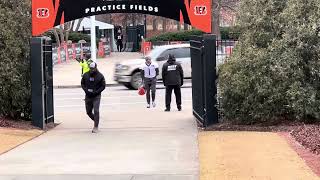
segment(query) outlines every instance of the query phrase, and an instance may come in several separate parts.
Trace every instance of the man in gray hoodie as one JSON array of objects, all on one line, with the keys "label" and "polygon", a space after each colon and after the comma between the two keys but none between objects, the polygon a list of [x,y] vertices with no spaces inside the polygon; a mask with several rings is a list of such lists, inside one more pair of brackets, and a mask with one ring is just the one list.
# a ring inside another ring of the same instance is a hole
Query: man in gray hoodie
[{"label": "man in gray hoodie", "polygon": [[144,64],[142,65],[141,70],[141,76],[144,86],[144,87],[146,90],[147,108],[150,108],[150,91],[151,89],[152,102],[152,106],[155,107],[156,107],[155,99],[156,95],[156,89],[157,77],[159,74],[159,70],[158,65],[156,62],[152,62],[152,61],[150,57],[146,57],[145,60],[146,60]]}]

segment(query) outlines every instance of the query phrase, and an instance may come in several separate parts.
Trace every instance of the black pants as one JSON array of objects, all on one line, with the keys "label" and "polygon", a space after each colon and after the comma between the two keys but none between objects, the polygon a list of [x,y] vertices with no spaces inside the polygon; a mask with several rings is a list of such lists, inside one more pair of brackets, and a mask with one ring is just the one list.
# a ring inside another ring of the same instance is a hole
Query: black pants
[{"label": "black pants", "polygon": [[118,52],[121,52],[123,47],[123,43],[122,42],[118,42],[117,44],[117,48]]},{"label": "black pants", "polygon": [[150,104],[150,89],[151,91],[152,100],[153,102],[155,101],[156,93],[156,87],[157,79],[155,78],[145,78],[144,82],[144,86],[146,90],[146,95],[147,103]]},{"label": "black pants", "polygon": [[176,104],[178,108],[181,108],[181,86],[177,85],[169,85],[167,86],[166,87],[166,97],[165,101],[167,110],[168,109],[170,109],[171,105],[171,101],[172,91],[173,89],[176,97]]},{"label": "black pants", "polygon": [[98,127],[99,125],[99,119],[100,117],[99,112],[101,97],[101,95],[97,96],[93,98],[89,98],[87,96],[85,99],[86,110],[87,114],[90,118],[91,119],[94,121],[94,127]]}]

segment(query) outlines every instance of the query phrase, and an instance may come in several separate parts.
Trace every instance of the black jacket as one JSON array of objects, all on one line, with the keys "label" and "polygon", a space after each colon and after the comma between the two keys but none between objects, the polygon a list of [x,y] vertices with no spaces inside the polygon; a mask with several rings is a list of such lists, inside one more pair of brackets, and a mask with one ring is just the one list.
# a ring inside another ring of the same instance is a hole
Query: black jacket
[{"label": "black jacket", "polygon": [[173,85],[177,85],[182,86],[183,84],[184,75],[183,73],[183,69],[180,63],[178,63],[175,61],[167,61],[163,66],[162,70],[162,74],[163,82],[165,86]]},{"label": "black jacket", "polygon": [[82,88],[85,92],[86,93],[86,97],[93,98],[99,95],[101,95],[101,92],[105,89],[106,85],[105,79],[103,75],[98,71],[95,75],[91,75],[90,72],[85,73],[82,78],[81,83]]}]

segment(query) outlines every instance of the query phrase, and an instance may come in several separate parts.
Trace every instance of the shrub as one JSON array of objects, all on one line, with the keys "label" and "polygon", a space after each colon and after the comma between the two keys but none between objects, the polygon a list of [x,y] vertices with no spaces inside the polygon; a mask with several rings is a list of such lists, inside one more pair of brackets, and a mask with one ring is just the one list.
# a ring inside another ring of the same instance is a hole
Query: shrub
[{"label": "shrub", "polygon": [[1,66],[0,75],[0,116],[5,116],[16,119],[23,118],[30,119],[31,115],[31,99],[30,66],[30,49],[31,27],[31,1],[24,1],[2,0],[0,3],[0,21],[2,25],[0,29],[0,68]]},{"label": "shrub", "polygon": [[319,32],[320,7],[317,0],[303,1],[305,0],[242,0],[240,6],[240,10],[238,19],[242,34],[232,56],[226,64],[222,65],[219,69],[219,85],[221,92],[221,105],[225,120],[240,124],[269,123],[274,123],[285,119],[287,120],[309,122],[319,121],[320,117],[320,64],[319,60],[320,56],[320,41]]},{"label": "shrub", "polygon": [[240,30],[239,27],[235,26],[233,27],[220,27],[221,39],[226,40],[234,39],[232,40],[238,40],[241,33],[240,34]]},{"label": "shrub", "polygon": [[[68,38],[69,41],[70,39],[73,43],[77,43],[81,40],[85,40],[87,42],[91,42],[91,39],[90,35],[85,34],[76,32],[70,32]],[[54,32],[45,32],[44,35],[49,37],[51,38],[53,43],[56,43],[56,39],[53,33]],[[98,37],[97,40],[98,41],[99,41]]]},{"label": "shrub", "polygon": [[160,35],[149,38],[146,39],[146,41],[156,42],[159,41],[189,41],[191,36],[194,35],[201,35],[204,33],[198,30],[191,30],[189,31],[171,32],[160,34]]},{"label": "shrub", "polygon": [[77,43],[81,40],[85,40],[87,42],[91,42],[91,40],[90,35],[80,33],[76,32],[71,32],[70,34],[69,32],[69,37],[68,39],[75,43]]},{"label": "shrub", "polygon": [[[164,33],[157,36],[155,36],[147,39],[145,40],[153,42],[162,41],[189,41],[191,36],[194,35],[200,35],[204,34],[204,32],[197,30],[188,30],[190,31],[171,32]],[[237,40],[238,39],[240,35],[240,31],[239,27],[221,27],[220,29],[221,35],[221,39],[233,39]]]}]

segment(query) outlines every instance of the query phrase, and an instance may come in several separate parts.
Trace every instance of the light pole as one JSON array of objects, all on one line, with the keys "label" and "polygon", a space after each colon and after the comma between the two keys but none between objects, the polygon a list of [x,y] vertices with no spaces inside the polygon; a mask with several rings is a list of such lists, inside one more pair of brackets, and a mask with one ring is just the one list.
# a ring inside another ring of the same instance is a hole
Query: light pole
[{"label": "light pole", "polygon": [[147,37],[147,16],[145,13],[144,18],[144,32],[145,30],[144,35],[145,40]]}]

